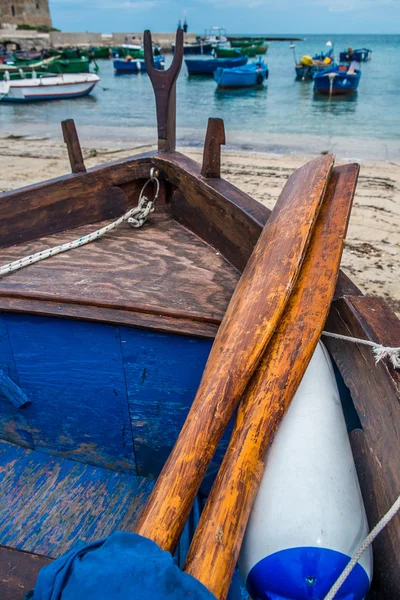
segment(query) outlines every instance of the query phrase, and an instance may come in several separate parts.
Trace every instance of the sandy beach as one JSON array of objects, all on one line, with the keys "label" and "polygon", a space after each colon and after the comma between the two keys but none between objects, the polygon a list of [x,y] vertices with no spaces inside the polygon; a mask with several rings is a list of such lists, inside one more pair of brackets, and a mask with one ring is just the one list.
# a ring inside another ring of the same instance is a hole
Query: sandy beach
[{"label": "sandy beach", "polygon": [[[363,161],[342,262],[342,268],[366,294],[383,297],[400,316],[400,166],[398,162],[383,161],[379,162]],[[2,165],[0,176],[0,193],[61,175],[70,172],[66,149],[61,141],[53,139],[28,139],[9,136],[2,139],[0,153]],[[267,154],[236,151],[228,148],[224,151],[222,172],[224,177],[238,187],[269,207],[273,206],[288,176],[296,169],[317,155],[289,154]],[[152,149],[150,145],[128,149],[97,142],[91,144],[87,142],[82,144],[86,168]],[[196,161],[201,162],[201,151],[186,148],[182,150]],[[337,156],[337,164],[344,162]]]}]

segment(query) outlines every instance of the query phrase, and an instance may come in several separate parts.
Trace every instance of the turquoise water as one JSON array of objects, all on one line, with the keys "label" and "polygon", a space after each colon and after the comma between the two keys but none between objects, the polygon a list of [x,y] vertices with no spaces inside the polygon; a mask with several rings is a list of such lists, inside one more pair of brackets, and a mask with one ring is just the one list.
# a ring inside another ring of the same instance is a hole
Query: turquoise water
[{"label": "turquoise water", "polygon": [[[326,40],[334,42],[336,55],[347,46],[372,48],[372,61],[362,64],[362,75],[358,94],[345,98],[314,97],[312,82],[295,81],[293,52],[287,42],[271,42],[266,58],[269,68],[269,79],[263,89],[218,91],[212,78],[188,77],[184,67],[178,81],[177,106],[178,142],[200,144],[203,139],[208,116],[224,117],[228,140],[240,147],[278,151],[305,150],[312,143],[320,149],[328,145],[350,147],[353,153],[391,157],[399,152],[400,128],[399,96],[400,90],[400,70],[398,66],[400,54],[400,35],[348,35],[342,36],[326,34],[321,36],[304,35],[304,41],[295,43],[297,57],[325,49]],[[91,97],[24,105],[0,105],[0,136],[12,133],[55,135],[60,120],[74,117],[78,127],[93,138],[112,139],[126,143],[130,140],[155,142],[155,107],[152,89],[147,75],[114,76],[112,61],[99,61],[101,81]]]}]

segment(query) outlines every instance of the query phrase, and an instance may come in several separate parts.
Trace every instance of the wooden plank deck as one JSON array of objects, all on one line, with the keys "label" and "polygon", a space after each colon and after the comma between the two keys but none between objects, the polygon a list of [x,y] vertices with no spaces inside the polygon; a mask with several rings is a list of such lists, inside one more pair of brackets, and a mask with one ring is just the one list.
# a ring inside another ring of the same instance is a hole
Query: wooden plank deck
[{"label": "wooden plank deck", "polygon": [[[0,309],[10,310],[9,305],[10,299],[28,302],[54,303],[54,314],[63,315],[62,306],[89,306],[96,310],[115,309],[153,316],[154,320],[165,317],[209,324],[213,326],[219,325],[239,277],[239,272],[215,250],[173,219],[167,212],[160,209],[141,230],[133,230],[126,223],[97,241],[50,258],[3,277],[0,282]],[[0,264],[4,264],[33,253],[80,237],[96,230],[107,223],[85,225],[78,228],[0,250]]]}]

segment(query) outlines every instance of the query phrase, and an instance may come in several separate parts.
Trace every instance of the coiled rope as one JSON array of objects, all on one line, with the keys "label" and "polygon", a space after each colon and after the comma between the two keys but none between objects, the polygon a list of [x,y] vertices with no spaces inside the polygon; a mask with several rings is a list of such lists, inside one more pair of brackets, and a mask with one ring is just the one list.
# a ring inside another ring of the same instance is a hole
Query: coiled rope
[{"label": "coiled rope", "polygon": [[[75,248],[82,246],[100,238],[126,221],[134,228],[141,228],[146,221],[148,217],[155,209],[155,204],[159,194],[160,186],[156,171],[153,167],[150,172],[150,179],[147,180],[141,190],[139,197],[137,206],[131,209],[118,219],[106,226],[71,242],[65,243],[36,253],[22,258],[7,264],[0,267],[0,277],[40,261]],[[154,198],[150,201],[144,194],[145,188],[152,182],[155,186],[155,191]]]}]

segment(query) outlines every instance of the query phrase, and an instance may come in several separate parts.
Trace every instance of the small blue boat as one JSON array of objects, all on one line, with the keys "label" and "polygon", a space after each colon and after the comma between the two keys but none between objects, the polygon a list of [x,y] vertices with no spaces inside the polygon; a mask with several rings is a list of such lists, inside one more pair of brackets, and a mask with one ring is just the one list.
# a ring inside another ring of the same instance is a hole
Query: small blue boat
[{"label": "small blue boat", "polygon": [[248,56],[239,56],[236,58],[215,58],[205,59],[195,58],[185,59],[187,69],[189,75],[211,75],[215,72],[217,68],[234,68],[246,65],[248,60]]},{"label": "small blue boat", "polygon": [[357,68],[358,63],[354,62],[349,65],[341,65],[329,68],[320,73],[315,74],[313,78],[314,82],[314,92],[329,95],[344,95],[351,94],[357,91],[357,90],[361,76],[361,70]]},{"label": "small blue boat", "polygon": [[353,50],[350,46],[348,49],[340,53],[340,62],[349,62],[354,61],[361,62],[365,62],[371,59],[372,55],[372,50],[366,48],[356,49]]},{"label": "small blue boat", "polygon": [[237,88],[246,87],[261,86],[266,79],[268,79],[268,65],[262,61],[255,61],[241,67],[231,68],[218,68],[214,73],[214,78],[219,88]]},{"label": "small blue boat", "polygon": [[335,61],[330,65],[313,63],[312,65],[305,65],[300,63],[295,66],[296,79],[301,80],[312,80],[315,74],[320,73],[324,71],[328,68],[336,66]]},{"label": "small blue boat", "polygon": [[[127,73],[131,73],[146,72],[146,67],[145,60],[141,59],[126,58],[124,59],[116,59],[112,62],[116,73],[123,74]],[[162,56],[154,56],[153,59],[155,68],[163,71],[165,64],[165,58]]]}]

